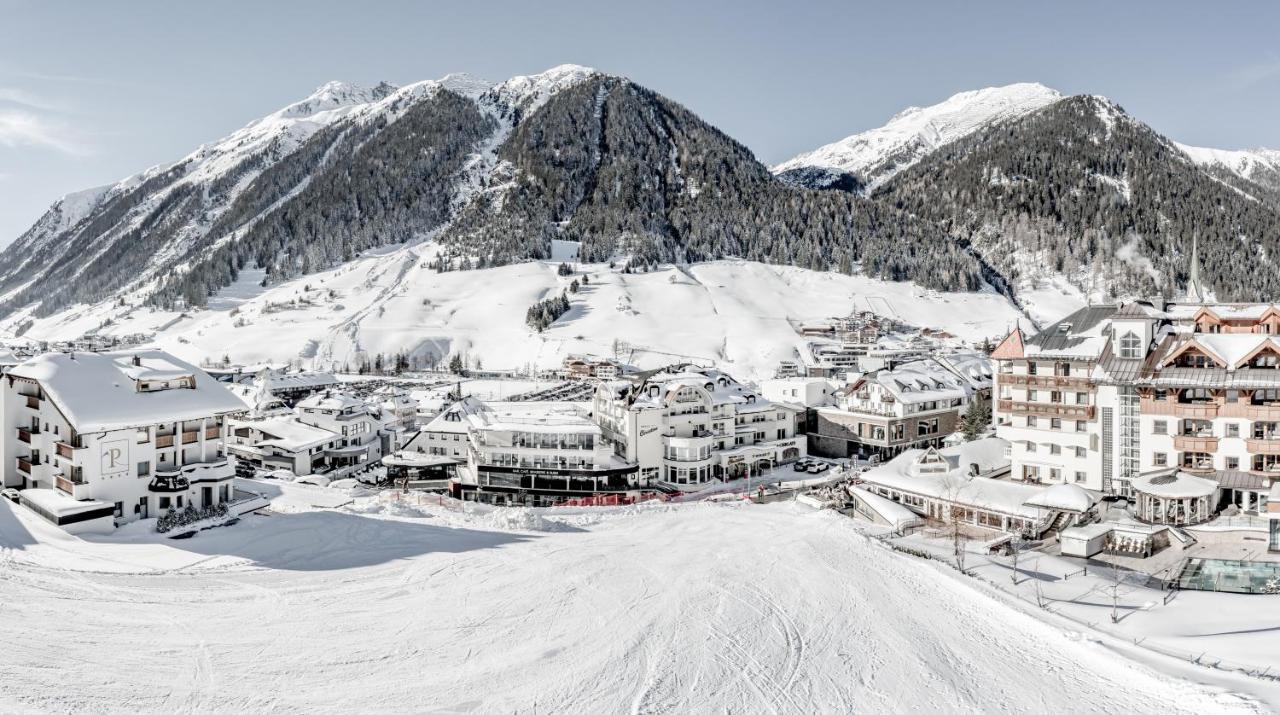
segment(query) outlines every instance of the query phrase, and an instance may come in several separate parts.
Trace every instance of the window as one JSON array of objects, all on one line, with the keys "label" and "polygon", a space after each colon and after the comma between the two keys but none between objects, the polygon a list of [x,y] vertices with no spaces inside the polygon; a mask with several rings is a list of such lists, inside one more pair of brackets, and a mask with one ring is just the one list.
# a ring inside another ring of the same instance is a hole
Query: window
[{"label": "window", "polygon": [[1051,418],[1050,424],[1050,428],[1054,430],[1061,430],[1062,426],[1062,420],[1059,418]]},{"label": "window", "polygon": [[1082,471],[1076,471],[1074,477],[1074,481],[1077,483],[1082,483],[1086,481],[1086,473]]},{"label": "window", "polygon": [[1027,427],[1033,427],[1033,428],[1038,426],[1038,421],[1037,417],[1033,416],[1027,416],[1026,421]]},{"label": "window", "polygon": [[1167,433],[1167,420],[1155,420],[1152,424],[1152,430],[1153,434],[1163,435]]},{"label": "window", "polygon": [[1225,458],[1225,469],[1231,470],[1235,470],[1239,469],[1239,457],[1230,456]]},{"label": "window", "polygon": [[1161,452],[1157,452],[1153,454],[1153,465],[1159,467],[1167,466],[1168,462],[1168,458],[1167,453]]},{"label": "window", "polygon": [[118,501],[114,503],[114,517],[119,518],[123,516],[123,502]]},{"label": "window", "polygon": [[159,504],[158,508],[162,511],[167,511],[171,506],[171,501],[170,497],[164,496],[159,496]]},{"label": "window", "polygon": [[1062,477],[1061,470],[1060,468],[1050,468],[1049,472],[1049,476],[1052,481],[1061,481]]},{"label": "window", "polygon": [[1055,443],[1051,443],[1049,446],[1051,456],[1052,455],[1061,455],[1061,446]]},{"label": "window", "polygon": [[1084,447],[1078,446],[1074,448],[1075,456],[1078,458],[1086,458],[1086,448]]},{"label": "window", "polygon": [[1028,401],[1033,402],[1038,401],[1038,391],[1034,389],[1030,389],[1028,392]]},{"label": "window", "polygon": [[1087,428],[1087,423],[1082,420],[1077,420],[1075,423],[1075,431],[1079,433],[1086,432]]},{"label": "window", "polygon": [[1135,359],[1141,357],[1140,353],[1141,349],[1141,339],[1131,331],[1125,333],[1120,340],[1120,358]]},{"label": "window", "polygon": [[1037,375],[1037,364],[1033,361],[1029,361],[1027,365],[1027,375]]},{"label": "window", "polygon": [[1036,443],[1032,442],[1027,442],[1026,447],[1026,451],[1029,453],[1034,453],[1037,451],[1037,447]]},{"label": "window", "polygon": [[1075,403],[1078,405],[1087,405],[1089,402],[1088,397],[1088,393],[1084,392],[1075,392]]},{"label": "window", "polygon": [[148,476],[150,473],[150,461],[142,461],[137,463],[137,476]]},{"label": "window", "polygon": [[1238,423],[1227,423],[1225,426],[1225,436],[1229,438],[1238,438],[1240,435],[1240,427]]}]

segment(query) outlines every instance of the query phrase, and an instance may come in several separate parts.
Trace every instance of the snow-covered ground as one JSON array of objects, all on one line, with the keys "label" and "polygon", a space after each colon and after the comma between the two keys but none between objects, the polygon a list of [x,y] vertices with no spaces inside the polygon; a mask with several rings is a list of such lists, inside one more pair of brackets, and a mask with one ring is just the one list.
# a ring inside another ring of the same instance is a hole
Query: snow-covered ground
[{"label": "snow-covered ground", "polygon": [[0,643],[0,709],[7,711],[206,711],[745,712],[1264,712],[1267,705],[1232,691],[1271,697],[1264,685],[1189,666],[1198,682],[1163,675],[1161,662],[1135,663],[1125,642],[1096,636],[986,593],[944,566],[894,553],[863,534],[854,520],[788,503],[663,505],[609,510],[484,510],[465,513],[426,501],[420,506],[364,498],[347,507],[317,508],[318,488],[278,484],[277,511],[181,540],[164,540],[136,525],[110,537],[77,540],[0,499]]},{"label": "snow-covered ground", "polygon": [[525,323],[526,310],[535,302],[568,289],[572,277],[557,276],[555,261],[533,262],[473,271],[437,273],[427,266],[437,247],[430,242],[368,257],[260,292],[248,280],[213,300],[224,309],[193,312],[188,316],[106,304],[37,321],[25,337],[53,340],[72,339],[98,328],[105,315],[115,313],[114,322],[99,332],[119,335],[156,332],[159,346],[189,360],[230,358],[237,363],[297,361],[321,369],[355,368],[363,358],[405,351],[418,356],[464,354],[489,369],[551,368],[571,353],[615,354],[644,368],[681,360],[716,362],[743,379],[771,376],[780,360],[794,358],[798,322],[845,315],[854,310],[872,310],[917,326],[943,329],[965,340],[1001,339],[1021,315],[1004,297],[993,293],[938,293],[907,284],[730,259],[628,275],[604,265],[583,265],[590,282],[571,298],[571,310],[544,333],[533,332]]}]

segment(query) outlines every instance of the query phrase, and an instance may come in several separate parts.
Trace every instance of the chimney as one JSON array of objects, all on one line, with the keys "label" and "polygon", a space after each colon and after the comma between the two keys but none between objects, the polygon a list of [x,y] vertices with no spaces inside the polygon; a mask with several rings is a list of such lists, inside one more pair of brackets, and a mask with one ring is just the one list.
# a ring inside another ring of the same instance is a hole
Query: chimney
[{"label": "chimney", "polygon": [[139,356],[135,354],[132,358],[132,364],[135,366],[141,366],[141,361]]}]

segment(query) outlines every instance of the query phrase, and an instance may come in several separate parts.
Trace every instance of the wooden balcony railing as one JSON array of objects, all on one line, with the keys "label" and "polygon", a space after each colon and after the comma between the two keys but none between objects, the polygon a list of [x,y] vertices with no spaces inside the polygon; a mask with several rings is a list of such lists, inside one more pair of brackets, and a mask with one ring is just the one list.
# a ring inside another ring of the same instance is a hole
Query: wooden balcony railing
[{"label": "wooden balcony railing", "polygon": [[1236,417],[1254,420],[1280,421],[1280,405],[1257,405],[1245,402],[1223,404],[1217,415],[1224,417]]},{"label": "wooden balcony railing", "polygon": [[55,444],[56,454],[59,456],[68,459],[74,459],[74,448],[70,445],[64,442],[58,442]]},{"label": "wooden balcony railing", "polygon": [[18,458],[17,461],[19,471],[30,474],[32,470],[32,465],[30,461],[26,459],[22,458]]},{"label": "wooden balcony railing", "polygon": [[19,441],[29,444],[31,443],[31,433],[29,429],[23,428],[18,428],[18,437]]},{"label": "wooden balcony railing", "polygon": [[158,435],[155,440],[156,444],[156,448],[165,448],[174,446],[174,435]]},{"label": "wooden balcony railing", "polygon": [[188,444],[193,443],[197,441],[199,437],[199,430],[193,430],[191,431],[186,431],[182,433],[182,444]]},{"label": "wooden balcony railing", "polygon": [[1093,420],[1095,416],[1095,407],[1091,405],[1077,405],[1058,403],[1026,402],[1003,399],[998,401],[998,409],[1003,412],[1019,415],[1054,417],[1082,420]]},{"label": "wooden balcony railing", "polygon": [[999,373],[998,382],[1002,385],[1017,385],[1033,387],[1054,388],[1069,388],[1081,390],[1091,390],[1094,386],[1089,377],[1085,376],[1030,375],[1020,374],[1011,374]]},{"label": "wooden balcony railing", "polygon": [[1215,402],[1193,403],[1181,403],[1171,400],[1158,400],[1142,398],[1139,405],[1140,411],[1145,415],[1163,415],[1193,419],[1212,419],[1219,416],[1219,409],[1228,406],[1220,405]]},{"label": "wooden balcony railing", "polygon": [[27,407],[38,410],[40,406],[40,398],[32,396],[27,396],[26,401]]},{"label": "wooden balcony railing", "polygon": [[1253,454],[1280,455],[1280,439],[1272,438],[1248,438],[1246,441],[1246,446],[1249,453]]},{"label": "wooden balcony railing", "polygon": [[205,431],[205,439],[216,439],[220,437],[221,433],[221,428],[218,426],[208,426]]},{"label": "wooden balcony railing", "polygon": [[1216,452],[1218,448],[1218,438],[1211,436],[1199,437],[1201,436],[1179,435],[1175,435],[1173,439],[1174,449],[1183,452],[1194,452],[1205,453]]}]

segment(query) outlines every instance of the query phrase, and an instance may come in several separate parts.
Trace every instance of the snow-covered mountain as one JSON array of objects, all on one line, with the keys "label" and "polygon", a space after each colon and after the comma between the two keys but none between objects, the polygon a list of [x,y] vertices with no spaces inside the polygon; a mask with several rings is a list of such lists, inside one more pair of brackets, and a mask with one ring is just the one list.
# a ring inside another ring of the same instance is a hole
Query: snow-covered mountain
[{"label": "snow-covered mountain", "polygon": [[1177,145],[1192,161],[1220,175],[1224,172],[1254,184],[1261,188],[1266,195],[1258,198],[1269,198],[1280,206],[1280,150],[1261,148],[1249,150],[1229,150],[1195,147],[1179,143]]},{"label": "snow-covered mountain", "polygon": [[829,180],[842,174],[849,174],[868,189],[873,189],[904,169],[911,166],[939,147],[1000,121],[1022,116],[1063,99],[1062,93],[1037,83],[1019,83],[958,93],[940,103],[926,107],[909,107],[892,118],[883,126],[853,135],[801,155],[773,167],[775,174],[812,186],[816,181],[823,189]]},{"label": "snow-covered mountain", "polygon": [[368,89],[337,82],[171,164],[155,167],[110,187],[61,202],[0,256],[0,316],[17,326],[61,313],[102,315],[104,306],[199,307],[246,271],[258,271],[267,285],[339,266],[372,249],[433,239],[443,247],[434,267],[441,271],[498,265],[549,257],[553,239],[577,241],[583,260],[626,260],[637,266],[736,258],[918,282],[928,288],[977,290],[985,286],[988,272],[960,243],[931,225],[854,195],[798,191],[778,181],[747,149],[676,103],[625,79],[571,64],[493,84],[462,74],[397,88],[384,83]]}]

